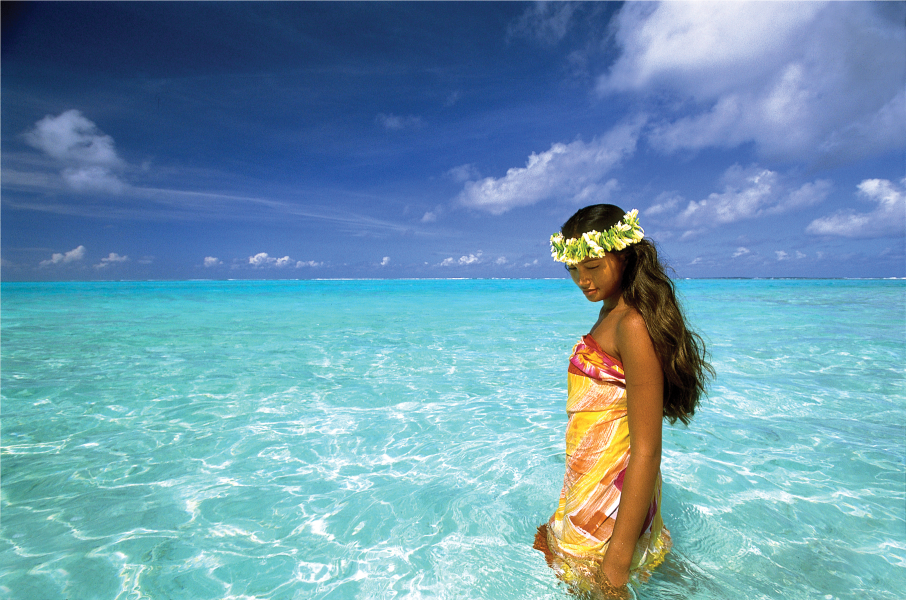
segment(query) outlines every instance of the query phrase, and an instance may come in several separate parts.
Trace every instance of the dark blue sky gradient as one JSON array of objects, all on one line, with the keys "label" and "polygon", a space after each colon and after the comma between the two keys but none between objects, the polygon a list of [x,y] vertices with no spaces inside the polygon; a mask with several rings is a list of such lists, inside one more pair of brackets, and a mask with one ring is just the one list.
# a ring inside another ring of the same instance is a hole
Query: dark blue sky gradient
[{"label": "dark blue sky gradient", "polygon": [[[4,3],[2,46],[2,274],[4,280],[382,277],[561,277],[564,270],[549,258],[547,238],[584,203],[609,202],[640,211],[642,224],[682,277],[905,276],[906,41],[903,4],[738,5],[707,15],[693,5],[594,3],[147,3]],[[744,31],[770,31],[753,42]]]}]

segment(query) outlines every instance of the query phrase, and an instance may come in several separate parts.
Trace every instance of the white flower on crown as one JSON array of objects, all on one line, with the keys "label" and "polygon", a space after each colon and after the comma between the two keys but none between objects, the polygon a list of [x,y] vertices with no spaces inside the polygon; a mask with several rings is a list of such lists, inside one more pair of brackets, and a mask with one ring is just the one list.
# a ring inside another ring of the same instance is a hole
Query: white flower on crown
[{"label": "white flower on crown", "polygon": [[579,237],[566,240],[561,231],[550,237],[551,255],[554,260],[572,265],[582,261],[588,257],[600,258],[606,255],[606,251],[621,250],[644,239],[644,231],[638,223],[638,209],[633,209],[625,214],[622,220],[612,226],[606,232],[591,231],[584,233]]}]

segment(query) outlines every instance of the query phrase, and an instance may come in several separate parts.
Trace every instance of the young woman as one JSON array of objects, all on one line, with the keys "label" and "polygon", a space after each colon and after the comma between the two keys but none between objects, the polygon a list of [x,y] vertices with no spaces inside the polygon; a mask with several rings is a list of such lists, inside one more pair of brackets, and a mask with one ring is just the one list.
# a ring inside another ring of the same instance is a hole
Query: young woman
[{"label": "young woman", "polygon": [[671,547],[670,535],[660,516],[662,420],[689,422],[712,373],[701,338],[688,327],[671,282],[653,244],[646,240],[635,210],[628,213],[613,205],[595,205],[578,210],[551,239],[552,258],[565,263],[573,280],[589,301],[603,303],[598,319],[574,349],[569,361],[566,446],[566,472],[557,511],[540,529],[536,543],[565,581],[587,591],[613,591],[625,585],[633,572],[644,578],[664,557]]}]

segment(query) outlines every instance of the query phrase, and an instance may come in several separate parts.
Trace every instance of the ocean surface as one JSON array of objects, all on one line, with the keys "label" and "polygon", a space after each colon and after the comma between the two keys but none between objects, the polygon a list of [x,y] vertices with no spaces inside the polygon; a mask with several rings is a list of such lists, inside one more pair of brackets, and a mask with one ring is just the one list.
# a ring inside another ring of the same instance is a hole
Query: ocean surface
[{"label": "ocean surface", "polygon": [[[568,280],[449,280],[445,281],[347,281],[3,284],[1,297],[2,453],[0,460],[0,597],[14,599],[342,599],[427,598],[494,600],[571,598],[532,544],[536,529],[555,510],[563,476],[567,357],[574,343],[594,322],[598,306],[587,302]],[[707,340],[718,376],[690,427],[664,425],[663,514],[675,548],[649,581],[631,588],[638,599],[902,599],[906,569],[906,282],[825,280],[689,280],[677,282],[691,319]]]}]

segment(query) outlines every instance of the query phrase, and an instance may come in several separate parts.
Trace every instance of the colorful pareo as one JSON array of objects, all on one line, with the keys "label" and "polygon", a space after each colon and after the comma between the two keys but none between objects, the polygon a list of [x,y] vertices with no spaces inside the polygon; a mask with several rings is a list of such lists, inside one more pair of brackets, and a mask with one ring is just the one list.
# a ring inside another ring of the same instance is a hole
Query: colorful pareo
[{"label": "colorful pareo", "polygon": [[[558,559],[560,573],[573,584],[576,578],[594,581],[596,568],[606,552],[618,513],[625,471],[629,462],[631,446],[629,433],[625,376],[621,363],[604,352],[589,333],[574,347],[568,372],[568,384],[566,450],[566,471],[558,508],[547,524],[547,544],[550,551]],[[669,532],[664,525],[660,514],[661,480],[659,472],[647,518],[636,546],[631,567],[633,575],[644,579],[656,565],[662,562],[671,545]]]}]

